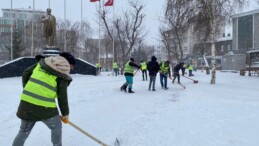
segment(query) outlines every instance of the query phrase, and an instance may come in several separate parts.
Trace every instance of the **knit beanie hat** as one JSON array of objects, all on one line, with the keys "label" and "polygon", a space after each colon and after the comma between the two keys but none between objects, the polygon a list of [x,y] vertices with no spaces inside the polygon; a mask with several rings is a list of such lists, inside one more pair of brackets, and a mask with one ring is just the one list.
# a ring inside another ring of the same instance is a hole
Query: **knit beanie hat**
[{"label": "knit beanie hat", "polygon": [[70,64],[75,65],[76,64],[76,60],[74,56],[68,52],[63,52],[59,54],[61,56],[65,58],[69,63]]}]

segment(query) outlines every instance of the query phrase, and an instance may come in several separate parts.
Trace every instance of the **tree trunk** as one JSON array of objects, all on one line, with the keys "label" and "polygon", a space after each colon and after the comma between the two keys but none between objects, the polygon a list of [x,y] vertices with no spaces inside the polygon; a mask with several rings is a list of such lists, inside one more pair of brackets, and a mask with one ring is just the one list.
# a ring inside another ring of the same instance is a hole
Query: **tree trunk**
[{"label": "tree trunk", "polygon": [[212,67],[211,76],[211,84],[215,84],[216,82],[216,62],[215,58],[216,58],[215,41],[216,25],[216,21],[214,11],[212,11],[212,15],[211,26],[212,30],[211,35],[211,47],[212,59],[211,63]]}]

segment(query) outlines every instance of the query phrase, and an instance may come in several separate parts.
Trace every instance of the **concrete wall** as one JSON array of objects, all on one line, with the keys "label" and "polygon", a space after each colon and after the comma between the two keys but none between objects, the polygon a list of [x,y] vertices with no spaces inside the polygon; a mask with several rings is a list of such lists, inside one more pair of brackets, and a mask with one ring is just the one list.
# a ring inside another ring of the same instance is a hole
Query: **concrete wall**
[{"label": "concrete wall", "polygon": [[[0,66],[0,78],[14,77],[18,77],[22,75],[23,71],[28,67],[36,63],[36,59],[31,57],[22,57],[20,58],[19,58],[4,64]],[[96,67],[93,65],[85,61],[80,59],[76,59],[77,63],[74,69],[71,73],[72,74],[77,74],[92,75],[96,75]]]},{"label": "concrete wall", "polygon": [[234,55],[227,55],[223,56],[222,61],[222,70],[235,70],[239,71],[241,69],[245,68],[246,62],[246,56],[242,54],[238,54]]}]

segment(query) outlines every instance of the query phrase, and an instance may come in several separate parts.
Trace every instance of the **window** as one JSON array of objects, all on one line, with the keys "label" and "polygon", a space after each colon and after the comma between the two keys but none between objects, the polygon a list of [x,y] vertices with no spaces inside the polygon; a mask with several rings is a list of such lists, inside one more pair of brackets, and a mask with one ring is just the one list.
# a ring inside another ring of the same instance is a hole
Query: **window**
[{"label": "window", "polygon": [[184,51],[187,52],[188,51],[188,47],[184,47]]},{"label": "window", "polygon": [[225,51],[224,50],[224,45],[221,45],[221,52]]},{"label": "window", "polygon": [[229,43],[227,47],[229,51],[230,49],[231,51],[230,46],[230,45]]}]

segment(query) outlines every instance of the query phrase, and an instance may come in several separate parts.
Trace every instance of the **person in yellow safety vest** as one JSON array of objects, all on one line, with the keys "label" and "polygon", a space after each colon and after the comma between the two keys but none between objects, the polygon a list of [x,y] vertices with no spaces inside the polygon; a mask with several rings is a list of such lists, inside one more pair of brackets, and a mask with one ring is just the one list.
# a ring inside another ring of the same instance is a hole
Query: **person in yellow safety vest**
[{"label": "person in yellow safety vest", "polygon": [[96,74],[99,75],[100,75],[101,71],[101,66],[99,62],[97,62],[96,65]]},{"label": "person in yellow safety vest", "polygon": [[182,73],[183,77],[185,74],[185,70],[187,67],[187,65],[185,64],[183,64],[182,69]]},{"label": "person in yellow safety vest", "polygon": [[160,81],[162,88],[162,89],[166,90],[168,89],[167,84],[167,76],[171,79],[172,79],[171,75],[170,66],[170,61],[168,60],[166,61],[164,61],[160,63],[160,71],[159,69],[160,75]]},{"label": "person in yellow safety vest", "polygon": [[115,76],[119,75],[118,74],[118,66],[117,62],[114,62],[113,64],[113,68]]},{"label": "person in yellow safety vest", "polygon": [[143,81],[146,80],[147,82],[147,63],[146,62],[142,60],[140,64],[141,65],[142,75]]},{"label": "person in yellow safety vest", "polygon": [[[72,80],[69,74],[74,67],[76,62],[74,56],[67,52],[62,52],[59,56],[41,57],[36,57],[36,59],[39,59],[39,62],[32,66],[31,66],[24,71],[22,77],[23,87],[23,91],[21,95],[21,98],[17,113],[17,115],[21,120],[20,130],[14,140],[12,146],[23,146],[30,133],[34,126],[36,122],[41,121],[51,130],[51,140],[54,146],[62,146],[62,127],[61,118],[64,123],[68,123],[68,119],[69,111],[67,95],[67,88]],[[57,108],[56,99],[58,104],[59,108]],[[62,116],[59,115],[59,110],[60,112]]]},{"label": "person in yellow safety vest", "polygon": [[191,63],[186,67],[188,67],[189,73],[189,77],[193,76],[192,71],[193,71],[193,67]]},{"label": "person in yellow safety vest", "polygon": [[120,90],[123,91],[127,92],[126,90],[128,85],[128,93],[134,93],[134,91],[132,91],[133,80],[134,72],[134,68],[138,68],[139,70],[140,66],[133,61],[135,61],[134,58],[130,58],[130,62],[129,60],[125,65],[124,71],[124,75],[126,80],[126,84],[125,82],[121,87]]}]

